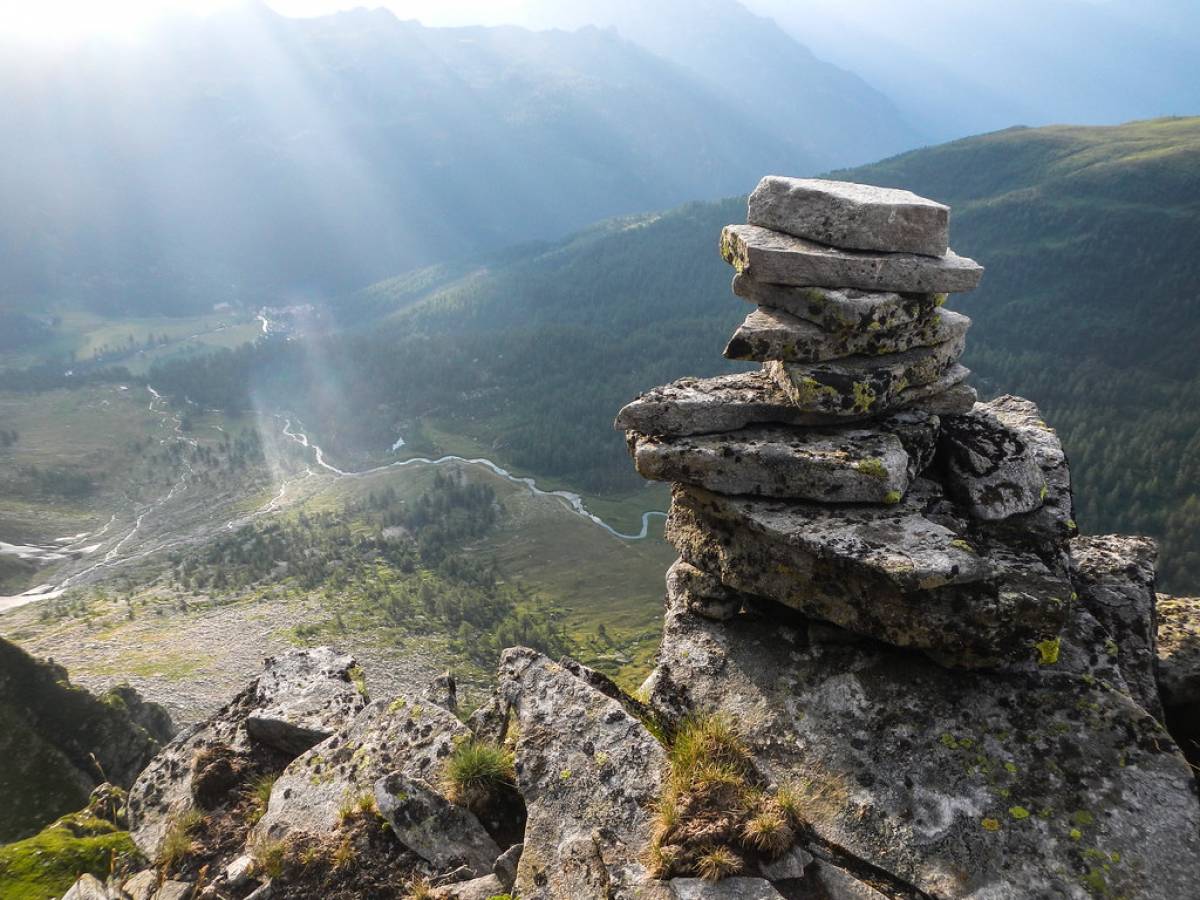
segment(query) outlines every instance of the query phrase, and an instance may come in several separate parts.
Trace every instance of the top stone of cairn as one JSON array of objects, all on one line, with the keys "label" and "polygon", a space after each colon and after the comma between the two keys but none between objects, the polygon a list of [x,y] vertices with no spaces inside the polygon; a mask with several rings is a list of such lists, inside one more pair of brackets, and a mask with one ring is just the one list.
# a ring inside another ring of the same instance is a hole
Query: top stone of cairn
[{"label": "top stone of cairn", "polygon": [[766,175],[750,196],[747,223],[841,249],[904,252],[941,257],[948,249],[949,207],[906,191],[845,182]]}]

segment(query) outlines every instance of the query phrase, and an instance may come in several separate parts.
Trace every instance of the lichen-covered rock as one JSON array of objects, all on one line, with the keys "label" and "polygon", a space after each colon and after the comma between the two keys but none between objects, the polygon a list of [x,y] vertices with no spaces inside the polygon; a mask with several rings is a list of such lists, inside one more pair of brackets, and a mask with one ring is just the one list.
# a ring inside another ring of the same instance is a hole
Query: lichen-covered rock
[{"label": "lichen-covered rock", "polygon": [[992,415],[1022,441],[1042,471],[1046,487],[1046,493],[1040,506],[1030,513],[1011,516],[999,524],[998,531],[1007,537],[1033,545],[1062,540],[1074,535],[1078,530],[1075,522],[1069,465],[1057,433],[1044,422],[1036,404],[1026,399],[1010,395],[1004,395],[978,406]]},{"label": "lichen-covered rock", "polygon": [[1041,506],[1048,493],[1046,480],[1038,461],[1016,432],[1003,424],[981,403],[969,414],[945,417],[941,434],[939,453],[945,464],[944,484],[948,493],[974,517],[986,521],[999,521],[1014,515],[1032,512]]},{"label": "lichen-covered rock", "polygon": [[1117,661],[1133,700],[1161,722],[1164,718],[1157,680],[1157,628],[1155,584],[1156,544],[1151,538],[1107,535],[1077,537],[1071,543],[1071,554],[1075,567],[1073,576],[1080,601],[1105,629],[1115,644]]},{"label": "lichen-covered rock", "polygon": [[1157,598],[1157,632],[1158,678],[1167,726],[1194,765],[1200,766],[1200,598],[1178,598],[1159,594]]},{"label": "lichen-covered rock", "polygon": [[[909,454],[898,435],[877,429],[809,430],[781,427],[759,426],[723,434],[670,437],[656,437],[630,433],[629,444],[637,472],[647,479],[692,484],[722,493],[799,499],[838,503],[881,503],[906,491],[912,474]],[[928,418],[927,427],[931,439],[923,442],[928,447],[937,431],[937,418]]]},{"label": "lichen-covered rock", "polygon": [[432,889],[428,896],[433,900],[491,900],[505,893],[505,888],[499,879],[493,874],[463,882],[446,885]]},{"label": "lichen-covered rock", "polygon": [[666,898],[666,887],[650,878],[641,860],[648,841],[652,804],[660,792],[666,766],[664,748],[620,702],[590,686],[567,669],[532,650],[517,648],[504,651],[499,665],[498,692],[515,713],[518,738],[515,752],[518,786],[527,806],[528,817],[514,893],[526,900],[613,898]]},{"label": "lichen-covered rock", "polygon": [[389,823],[400,842],[431,864],[438,873],[449,872],[466,865],[478,877],[489,874],[500,850],[474,814],[464,808],[453,804],[424,780],[394,772],[374,783],[374,796],[379,814]]},{"label": "lichen-covered rock", "polygon": [[971,322],[966,316],[943,309],[936,309],[927,317],[903,328],[889,330],[828,332],[806,320],[775,309],[762,307],[749,314],[737,329],[724,350],[725,358],[749,361],[777,360],[798,363],[820,362],[855,355],[875,356],[903,352],[914,348],[939,344],[965,335]]},{"label": "lichen-covered rock", "polygon": [[880,357],[855,356],[811,364],[797,364],[774,361],[764,363],[764,369],[783,390],[788,399],[804,412],[861,417],[880,413],[901,403],[901,396],[906,390],[938,382],[954,368],[965,347],[965,336],[959,336],[943,343]]},{"label": "lichen-covered rock", "polygon": [[666,597],[668,606],[681,606],[700,616],[719,621],[730,619],[741,610],[742,598],[740,594],[724,586],[718,578],[696,568],[682,559],[677,559],[668,570],[666,578]]},{"label": "lichen-covered rock", "polygon": [[[816,414],[800,410],[769,375],[760,370],[704,379],[687,378],[647,391],[622,409],[614,422],[617,429],[651,435],[674,436],[731,432],[751,425],[766,424],[818,427],[844,423],[853,410]],[[970,373],[964,366],[954,365],[943,377],[928,385],[908,388],[900,393],[892,405],[893,410],[912,407],[938,414],[953,414],[971,409],[975,402],[975,391],[963,383]]]},{"label": "lichen-covered rock", "polygon": [[906,497],[889,507],[831,507],[815,504],[725,496],[687,486],[675,486],[666,534],[685,560],[735,590],[765,597],[858,633],[897,645],[930,651],[949,665],[985,666],[1036,658],[1040,642],[1055,640],[1065,620],[1072,590],[1063,561],[1048,563],[1035,554],[1001,544],[988,546],[948,516],[926,517],[926,511],[938,505],[942,493],[936,483],[918,478]]},{"label": "lichen-covered rock", "polygon": [[698,878],[675,878],[670,881],[670,897],[674,900],[784,900],[783,896],[767,881],[760,878],[744,877],[730,877],[715,881],[708,881]]},{"label": "lichen-covered rock", "polygon": [[829,332],[861,331],[889,331],[913,325],[929,317],[947,298],[947,294],[882,292],[816,287],[797,287],[759,282],[743,273],[736,273],[732,282],[732,290],[735,295],[756,305],[780,310],[810,322]]},{"label": "lichen-covered rock", "polygon": [[948,251],[943,256],[931,257],[907,253],[841,250],[753,225],[728,225],[721,234],[721,256],[738,271],[760,282],[797,286],[823,286],[887,292],[942,293],[969,291],[977,287],[984,269],[972,260]]},{"label": "lichen-covered rock", "polygon": [[372,796],[377,781],[395,772],[435,784],[440,780],[445,761],[458,741],[469,739],[471,733],[452,713],[434,704],[401,697],[371,702],[348,725],[289,764],[274,784],[267,810],[251,834],[248,846],[260,839],[280,840],[296,831],[322,836],[336,828],[344,810],[360,798]]},{"label": "lichen-covered rock", "polygon": [[291,651],[266,659],[263,671],[253,686],[255,707],[246,717],[246,728],[253,739],[293,755],[301,753],[328,737],[365,706],[366,700],[354,677],[362,678],[354,658],[327,647],[318,648]]},{"label": "lichen-covered rock", "polygon": [[918,890],[937,898],[1064,897],[1182,898],[1193,894],[1200,865],[1200,808],[1188,767],[1158,723],[1124,695],[1048,667],[1024,676],[952,671],[910,653],[873,642],[811,644],[803,620],[789,621],[786,611],[773,607],[715,624],[680,610],[668,610],[658,665],[647,686],[652,704],[664,715],[724,713],[740,724],[757,766],[774,785],[792,785],[813,831],[814,853],[830,850],[861,862],[892,885],[883,894],[911,896]]},{"label": "lichen-covered rock", "polygon": [[[324,647],[313,650],[296,650],[268,659],[264,671],[244,690],[207,720],[184,731],[152,760],[130,789],[128,806],[131,835],[140,850],[151,859],[156,859],[165,833],[179,816],[236,786],[241,769],[250,767],[256,760],[268,762],[271,769],[294,757],[302,736],[309,735],[314,743],[321,733],[339,728],[360,704],[344,692],[349,682],[342,664],[347,659]],[[269,743],[258,740],[247,724],[251,716],[259,716],[262,727],[255,731],[270,738]]]},{"label": "lichen-covered rock", "polygon": [[937,257],[948,250],[949,207],[904,190],[831,180],[765,176],[748,198],[748,223],[839,248],[917,253]]}]

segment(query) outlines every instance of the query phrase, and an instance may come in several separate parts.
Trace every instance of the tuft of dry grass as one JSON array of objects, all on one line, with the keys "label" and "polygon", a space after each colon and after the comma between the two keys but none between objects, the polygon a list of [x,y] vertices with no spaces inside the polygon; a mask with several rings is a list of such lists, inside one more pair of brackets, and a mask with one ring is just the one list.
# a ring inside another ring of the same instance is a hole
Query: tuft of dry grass
[{"label": "tuft of dry grass", "polygon": [[698,858],[696,867],[698,875],[705,880],[714,881],[737,874],[742,871],[743,861],[735,852],[726,847],[718,846],[712,848]]}]

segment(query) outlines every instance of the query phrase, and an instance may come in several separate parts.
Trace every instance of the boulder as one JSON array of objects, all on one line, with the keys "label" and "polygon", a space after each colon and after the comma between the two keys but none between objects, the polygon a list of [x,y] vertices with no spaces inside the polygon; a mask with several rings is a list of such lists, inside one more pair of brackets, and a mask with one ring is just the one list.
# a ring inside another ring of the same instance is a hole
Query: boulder
[{"label": "boulder", "polygon": [[[729,433],[673,437],[652,437],[631,432],[628,439],[637,472],[646,479],[691,484],[722,493],[811,500],[832,503],[884,503],[906,492],[911,476],[910,457],[898,435],[875,429],[805,430],[776,426],[756,426]],[[937,418],[928,418],[930,437],[924,443],[931,446],[937,429]]]},{"label": "boulder", "polygon": [[1021,675],[952,671],[911,653],[874,642],[813,644],[802,621],[775,606],[762,605],[730,622],[713,623],[677,609],[668,611],[657,666],[646,686],[651,702],[664,717],[724,713],[738,723],[757,767],[773,786],[791,785],[810,826],[812,851],[849,872],[868,871],[884,896],[923,894],[939,898],[1066,897],[1182,898],[1192,895],[1200,865],[1200,808],[1189,769],[1161,725],[1128,698],[1093,682],[1048,668]]},{"label": "boulder", "polygon": [[820,362],[855,355],[875,356],[901,352],[915,348],[940,344],[965,335],[971,322],[966,316],[944,309],[936,309],[928,316],[910,325],[892,330],[829,332],[806,320],[782,311],[761,307],[748,315],[737,329],[724,350],[724,357],[735,360],[760,361],[777,360],[798,363]]},{"label": "boulder", "polygon": [[1159,687],[1168,728],[1181,745],[1194,765],[1200,766],[1200,598],[1177,598],[1159,594],[1157,598],[1157,642]]},{"label": "boulder", "polygon": [[682,559],[677,559],[668,570],[666,578],[666,597],[668,606],[681,606],[700,616],[719,621],[730,619],[742,609],[742,598],[740,594],[724,586],[719,579],[693,566]]},{"label": "boulder", "polygon": [[902,403],[902,393],[908,389],[938,382],[954,368],[965,347],[965,334],[942,343],[884,356],[853,356],[819,363],[801,364],[771,361],[764,364],[764,369],[777,383],[791,402],[805,412],[860,417],[877,414]]},{"label": "boulder", "polygon": [[721,256],[738,271],[760,282],[796,286],[820,286],[900,293],[947,293],[969,291],[979,285],[984,269],[974,261],[948,250],[943,256],[932,257],[906,253],[841,250],[753,225],[729,225],[724,228],[721,237]]},{"label": "boulder", "polygon": [[1080,601],[1104,628],[1115,644],[1117,662],[1133,700],[1161,722],[1164,718],[1157,680],[1157,634],[1155,576],[1157,545],[1151,538],[1107,535],[1078,537],[1071,541],[1070,548],[1075,568],[1073,578]]},{"label": "boulder", "polygon": [[1046,479],[1037,459],[1014,430],[1007,427],[988,411],[984,404],[978,404],[970,414],[945,417],[939,442],[939,454],[945,465],[944,484],[948,493],[975,518],[987,521],[998,521],[1014,515],[1031,512],[1040,507],[1048,492]]},{"label": "boulder", "polygon": [[485,876],[467,881],[434,888],[427,894],[431,900],[491,900],[505,893],[505,889],[500,880],[493,873]]},{"label": "boulder", "polygon": [[670,897],[674,900],[784,900],[783,896],[767,881],[760,878],[744,877],[729,877],[716,882],[695,878],[675,878],[670,881]]},{"label": "boulder", "polygon": [[261,839],[281,840],[296,831],[322,836],[338,828],[342,811],[360,798],[373,795],[377,782],[392,772],[438,784],[446,760],[458,741],[469,739],[470,731],[450,712],[434,704],[402,697],[371,702],[344,728],[291,762],[275,782],[266,812],[252,832],[247,845]]},{"label": "boulder", "polygon": [[247,715],[246,728],[251,738],[290,754],[298,755],[328,737],[364,707],[367,699],[354,680],[361,677],[354,658],[327,647],[291,651],[267,659],[254,688],[256,707]]},{"label": "boulder", "polygon": [[116,891],[110,891],[104,882],[89,874],[81,876],[63,896],[62,900],[119,900],[120,892]]},{"label": "boulder", "polygon": [[1065,620],[1072,592],[1064,561],[1048,563],[1034,553],[1000,544],[989,546],[949,516],[927,517],[926,512],[944,500],[938,484],[917,478],[907,496],[892,506],[829,507],[824,505],[721,495],[688,486],[675,486],[665,535],[690,565],[718,576],[725,587],[770,599],[855,632],[901,646],[927,650],[950,665],[991,666],[1038,657],[1038,644],[1055,640]]},{"label": "boulder", "polygon": [[516,873],[523,850],[523,844],[519,843],[509,848],[495,860],[492,872],[501,883],[503,891],[511,891],[516,879]]},{"label": "boulder", "polygon": [[749,197],[747,222],[755,225],[836,247],[848,249],[908,252],[938,257],[948,250],[949,207],[904,190],[828,180],[768,176],[763,178]]},{"label": "boulder", "polygon": [[[131,836],[141,852],[153,861],[158,855],[163,837],[176,819],[199,804],[212,804],[238,785],[240,776],[262,762],[267,770],[280,767],[296,754],[282,751],[279,745],[298,746],[300,735],[316,736],[320,728],[331,732],[344,723],[358,703],[343,692],[347,684],[341,665],[309,665],[310,661],[344,659],[325,648],[296,650],[268,659],[264,672],[236,697],[206,720],[185,730],[152,760],[130,788],[128,805]],[[263,726],[255,731],[270,738],[269,744],[256,739],[247,725],[251,716],[258,716]]]},{"label": "boulder", "polygon": [[[752,425],[765,424],[817,427],[845,423],[847,416],[859,415],[853,408],[814,413],[799,409],[776,382],[762,370],[703,379],[687,378],[649,390],[621,409],[614,427],[643,434],[673,436],[730,432]],[[937,414],[950,414],[970,410],[975,402],[975,391],[962,383],[971,373],[964,366],[954,364],[942,377],[927,385],[907,388],[897,393],[888,409],[879,409],[878,413],[910,407]]]},{"label": "boulder", "polygon": [[666,887],[650,878],[641,860],[648,842],[652,803],[659,797],[666,766],[665,751],[646,728],[619,702],[535,651],[516,647],[503,652],[500,660],[497,691],[515,714],[518,738],[515,753],[518,787],[526,803],[528,817],[514,893],[526,900],[549,898],[666,898]]},{"label": "boulder", "polygon": [[811,882],[823,893],[816,894],[826,900],[891,900],[847,871],[827,861],[822,860],[814,863],[810,873]]},{"label": "boulder", "polygon": [[890,331],[914,325],[930,316],[934,310],[946,301],[947,294],[881,292],[819,287],[796,287],[760,282],[743,273],[736,273],[732,282],[732,291],[736,296],[760,306],[779,310],[808,321],[829,332],[864,331]]},{"label": "boulder", "polygon": [[477,876],[489,874],[500,850],[474,814],[464,808],[453,804],[424,780],[395,772],[375,782],[374,795],[378,812],[391,826],[400,842],[431,864],[436,872],[443,873],[465,866]]}]

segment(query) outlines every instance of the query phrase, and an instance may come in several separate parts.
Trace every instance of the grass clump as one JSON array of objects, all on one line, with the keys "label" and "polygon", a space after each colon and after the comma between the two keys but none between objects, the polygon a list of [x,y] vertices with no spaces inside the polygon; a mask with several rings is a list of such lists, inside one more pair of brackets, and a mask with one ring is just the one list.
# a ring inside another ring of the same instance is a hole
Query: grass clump
[{"label": "grass clump", "polygon": [[249,807],[245,816],[248,825],[254,825],[263,817],[268,807],[272,790],[279,776],[279,773],[268,773],[255,780],[247,791],[247,798],[249,802]]},{"label": "grass clump", "polygon": [[250,849],[250,853],[255,862],[257,869],[271,879],[277,879],[282,875],[288,856],[288,849],[285,843],[281,841],[263,839],[255,842]]},{"label": "grass clump", "polygon": [[195,848],[194,833],[204,820],[203,813],[198,809],[192,808],[173,817],[165,832],[157,861],[158,865],[168,871],[176,870]]},{"label": "grass clump", "polygon": [[743,871],[749,859],[774,859],[788,850],[795,842],[801,822],[799,795],[789,787],[772,794],[767,792],[750,753],[732,721],[720,715],[690,718],[680,725],[668,750],[669,773],[656,809],[648,857],[649,868],[659,877],[695,876],[714,881]]},{"label": "grass clump", "polygon": [[459,744],[448,759],[445,772],[446,795],[452,802],[475,811],[483,809],[516,783],[513,755],[501,746],[471,738]]}]

